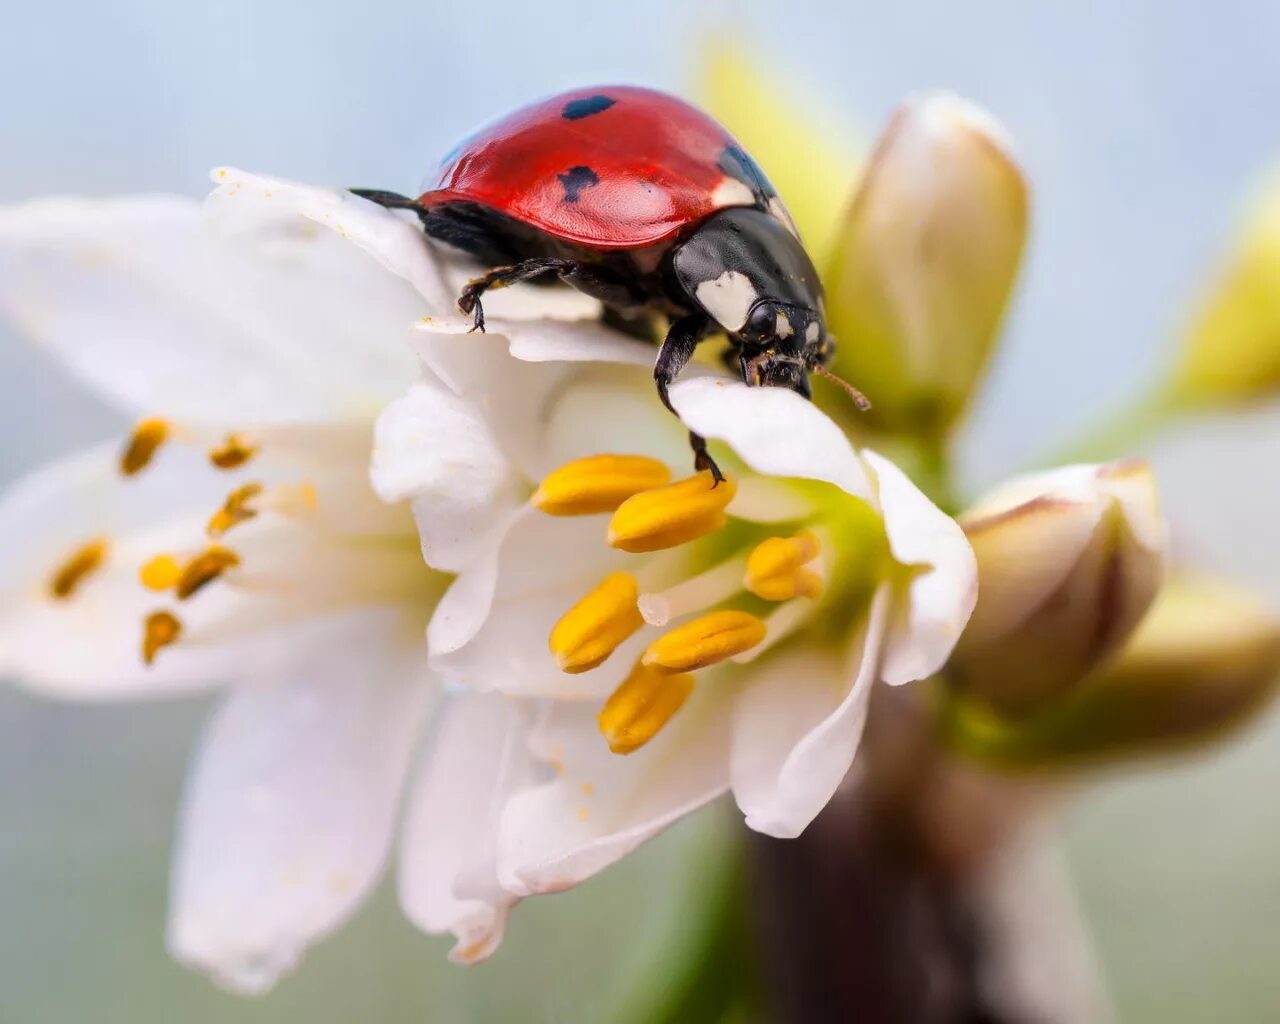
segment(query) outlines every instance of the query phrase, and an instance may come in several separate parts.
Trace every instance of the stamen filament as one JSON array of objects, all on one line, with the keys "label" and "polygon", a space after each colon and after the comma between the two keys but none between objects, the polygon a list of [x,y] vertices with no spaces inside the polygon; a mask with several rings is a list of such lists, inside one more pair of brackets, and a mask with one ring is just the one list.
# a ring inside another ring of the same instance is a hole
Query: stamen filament
[{"label": "stamen filament", "polygon": [[661,592],[641,594],[637,600],[640,613],[649,625],[660,627],[667,625],[671,620],[712,607],[725,601],[741,592],[745,560],[737,558],[722,563],[700,574],[683,581]]},{"label": "stamen filament", "polygon": [[638,662],[626,679],[608,699],[597,718],[599,728],[613,753],[625,755],[634,752],[654,738],[683,705],[692,691],[695,680],[692,674],[671,674],[652,669]]},{"label": "stamen filament", "polygon": [[632,553],[650,552],[677,546],[706,535],[726,525],[725,509],[734,496],[736,489],[733,480],[725,479],[717,487],[710,471],[703,471],[683,480],[634,495],[620,505],[610,521],[608,539],[609,546]]},{"label": "stamen filament", "polygon": [[637,607],[638,585],[634,577],[624,572],[615,572],[607,577],[560,618],[550,633],[549,647],[562,671],[573,674],[589,671],[601,664],[625,641],[643,626],[644,622]]},{"label": "stamen filament", "polygon": [[670,480],[670,469],[659,460],[637,455],[597,455],[576,460],[558,468],[543,479],[529,501],[536,507],[549,515],[566,516],[596,514],[613,511],[635,494],[665,485]]},{"label": "stamen filament", "polygon": [[750,649],[765,640],[767,628],[763,621],[750,613],[736,610],[720,610],[700,617],[660,637],[649,646],[642,658],[643,664],[664,672],[687,672],[713,665]]}]

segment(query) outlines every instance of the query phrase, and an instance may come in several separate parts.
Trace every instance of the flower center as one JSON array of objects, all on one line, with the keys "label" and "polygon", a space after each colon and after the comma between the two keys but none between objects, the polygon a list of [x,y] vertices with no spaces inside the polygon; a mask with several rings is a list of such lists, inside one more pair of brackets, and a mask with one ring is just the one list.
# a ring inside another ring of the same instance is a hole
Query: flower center
[{"label": "flower center", "polygon": [[563,465],[545,478],[530,499],[536,508],[555,517],[612,513],[604,539],[609,547],[637,556],[634,572],[614,571],[564,613],[550,632],[548,646],[562,672],[577,674],[600,667],[622,645],[646,628],[664,630],[648,643],[625,680],[606,701],[598,717],[601,730],[614,753],[629,754],[654,738],[681,708],[694,688],[696,672],[727,661],[748,661],[799,627],[824,589],[823,540],[815,529],[774,536],[771,528],[744,522],[745,530],[728,530],[739,483],[730,477],[717,486],[708,471],[672,482],[666,464],[641,456],[597,455]]}]

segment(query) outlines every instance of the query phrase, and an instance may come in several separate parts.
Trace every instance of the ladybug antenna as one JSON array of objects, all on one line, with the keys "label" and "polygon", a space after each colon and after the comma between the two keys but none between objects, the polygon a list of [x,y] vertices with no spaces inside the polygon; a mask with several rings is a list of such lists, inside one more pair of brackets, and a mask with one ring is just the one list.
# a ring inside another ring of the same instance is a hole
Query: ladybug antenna
[{"label": "ladybug antenna", "polygon": [[835,384],[846,392],[859,410],[865,412],[870,410],[872,406],[870,400],[858,389],[820,363],[814,365],[813,370],[821,376]]}]

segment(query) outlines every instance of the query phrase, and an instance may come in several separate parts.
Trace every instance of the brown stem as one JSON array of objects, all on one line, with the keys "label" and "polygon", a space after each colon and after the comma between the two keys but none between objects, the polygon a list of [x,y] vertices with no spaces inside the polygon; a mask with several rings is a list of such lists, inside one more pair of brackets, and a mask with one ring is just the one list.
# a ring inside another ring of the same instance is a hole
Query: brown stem
[{"label": "brown stem", "polygon": [[1029,806],[1040,806],[1023,785],[985,776],[939,755],[918,706],[892,694],[877,701],[857,770],[804,835],[787,841],[755,836],[751,842],[751,891],[773,1019],[781,1024],[880,1024],[1038,1024],[1059,1019],[991,987],[991,979],[1012,976],[1003,959],[1014,959],[1007,931],[993,916],[988,878],[991,868],[1022,832]]}]

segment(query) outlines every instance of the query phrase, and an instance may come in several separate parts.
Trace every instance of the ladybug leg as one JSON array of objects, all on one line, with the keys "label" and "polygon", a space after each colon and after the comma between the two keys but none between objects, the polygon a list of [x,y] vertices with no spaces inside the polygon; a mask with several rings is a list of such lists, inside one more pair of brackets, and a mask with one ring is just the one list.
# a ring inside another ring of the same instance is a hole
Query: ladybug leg
[{"label": "ladybug leg", "polygon": [[[693,314],[676,321],[670,328],[661,346],[654,368],[654,376],[659,396],[666,408],[678,417],[678,413],[670,401],[669,387],[691,358],[697,346],[712,330],[714,325],[709,318],[701,314]],[[715,486],[724,480],[723,474],[707,450],[706,440],[694,431],[689,431],[690,445],[694,453],[695,471],[710,470]]]},{"label": "ladybug leg", "polygon": [[465,314],[473,314],[473,332],[484,333],[485,321],[481,299],[484,292],[490,289],[505,287],[533,279],[548,273],[558,273],[565,277],[580,265],[574,261],[556,257],[535,257],[510,266],[498,267],[470,281],[463,290],[457,302],[458,308]]}]

